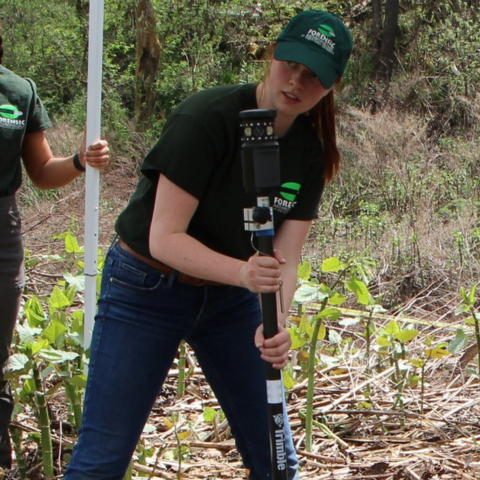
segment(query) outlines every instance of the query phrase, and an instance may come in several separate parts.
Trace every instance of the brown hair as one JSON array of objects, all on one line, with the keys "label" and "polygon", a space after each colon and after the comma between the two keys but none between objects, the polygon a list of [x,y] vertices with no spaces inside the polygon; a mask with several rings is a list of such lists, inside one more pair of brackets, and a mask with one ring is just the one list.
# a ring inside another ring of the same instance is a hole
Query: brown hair
[{"label": "brown hair", "polygon": [[[307,114],[311,121],[323,145],[323,152],[322,159],[325,165],[323,173],[323,178],[329,182],[340,172],[341,157],[337,145],[336,129],[335,110],[334,93],[332,89],[328,94],[319,101]],[[276,46],[276,42],[268,47],[264,56],[265,60],[269,60],[269,66]],[[269,76],[269,67],[264,76],[264,80]]]},{"label": "brown hair", "polygon": [[309,116],[323,144],[323,158],[325,165],[323,176],[327,181],[331,181],[340,171],[341,157],[337,146],[336,127],[335,110],[334,93],[332,89],[327,95],[320,100],[308,113]]}]

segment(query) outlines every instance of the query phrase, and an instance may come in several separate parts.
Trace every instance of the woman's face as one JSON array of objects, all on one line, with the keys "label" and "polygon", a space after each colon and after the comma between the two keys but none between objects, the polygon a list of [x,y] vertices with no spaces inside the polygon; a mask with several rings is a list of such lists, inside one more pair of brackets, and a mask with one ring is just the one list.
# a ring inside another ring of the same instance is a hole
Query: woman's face
[{"label": "woman's face", "polygon": [[331,89],[325,89],[322,85],[318,77],[307,67],[299,63],[283,61],[279,61],[272,59],[269,76],[266,80],[263,95],[261,108],[275,109],[278,116],[290,116],[295,117],[300,114],[307,112],[317,104]]}]

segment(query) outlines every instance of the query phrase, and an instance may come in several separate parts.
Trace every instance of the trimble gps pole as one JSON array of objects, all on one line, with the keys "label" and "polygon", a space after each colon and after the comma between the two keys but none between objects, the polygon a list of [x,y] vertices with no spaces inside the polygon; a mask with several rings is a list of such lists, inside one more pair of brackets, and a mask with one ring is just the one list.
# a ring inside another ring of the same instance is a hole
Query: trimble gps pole
[{"label": "trimble gps pole", "polygon": [[[258,252],[262,255],[273,256],[273,237],[274,233],[273,214],[270,201],[271,193],[280,186],[280,168],[279,145],[273,132],[274,120],[276,116],[276,110],[245,110],[240,113],[240,125],[242,129],[242,163],[244,188],[246,192],[257,195],[257,206],[244,210],[245,229],[255,234],[258,240]],[[273,480],[287,480],[287,457],[285,444],[282,376],[280,370],[275,369],[270,363],[266,361],[267,393]],[[270,338],[278,333],[276,293],[266,293],[261,295],[261,299],[264,334],[265,338]]]}]

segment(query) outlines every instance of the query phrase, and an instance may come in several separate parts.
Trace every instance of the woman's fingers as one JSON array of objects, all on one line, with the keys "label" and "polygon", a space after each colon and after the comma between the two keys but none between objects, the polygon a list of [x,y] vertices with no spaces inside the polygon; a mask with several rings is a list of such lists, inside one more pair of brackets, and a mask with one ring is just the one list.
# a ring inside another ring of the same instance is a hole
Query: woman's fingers
[{"label": "woman's fingers", "polygon": [[103,169],[107,167],[109,163],[110,156],[109,154],[110,152],[107,140],[100,140],[94,144],[90,145],[85,152],[85,160],[91,167],[99,169]]},{"label": "woman's fingers", "polygon": [[263,326],[261,326],[256,330],[255,343],[260,350],[262,359],[272,364],[273,368],[281,369],[285,367],[288,362],[290,348],[292,343],[290,335],[283,327],[279,327],[278,333],[274,336],[268,339],[265,339],[263,333]]},{"label": "woman's fingers", "polygon": [[242,266],[241,273],[241,285],[256,293],[270,293],[278,291],[281,281],[280,277],[281,275],[280,264],[277,259],[267,256],[254,255]]}]

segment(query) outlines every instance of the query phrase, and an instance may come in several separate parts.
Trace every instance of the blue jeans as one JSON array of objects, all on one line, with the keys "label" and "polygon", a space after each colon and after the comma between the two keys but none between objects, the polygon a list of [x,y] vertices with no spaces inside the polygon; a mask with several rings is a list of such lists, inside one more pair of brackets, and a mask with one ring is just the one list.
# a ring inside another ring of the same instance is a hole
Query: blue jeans
[{"label": "blue jeans", "polygon": [[[140,436],[182,340],[190,345],[228,420],[239,451],[252,480],[271,478],[271,468],[266,389],[265,365],[254,343],[254,334],[261,321],[261,314],[257,295],[241,288],[230,286],[193,286],[180,283],[174,274],[166,275],[135,258],[115,244],[108,253],[103,271],[102,288],[92,339],[88,380],[85,396],[82,425],[72,458],[65,475],[65,480],[122,480]],[[286,421],[289,479],[297,478],[297,462],[289,427]]]}]

